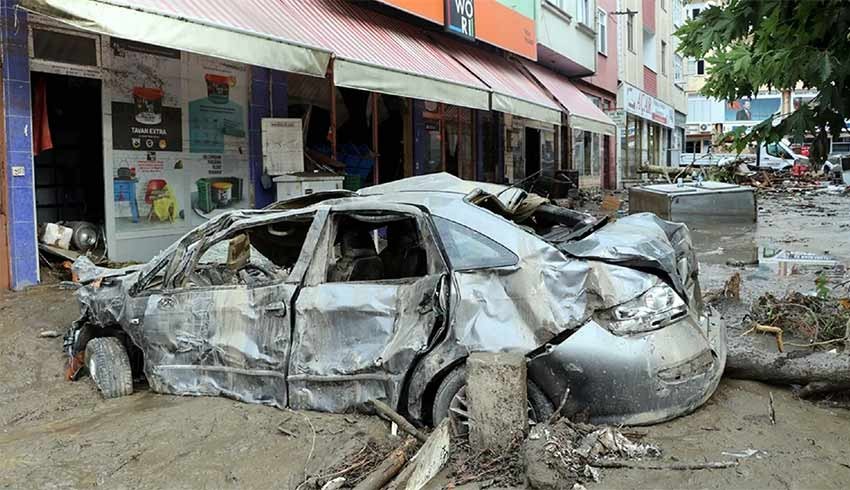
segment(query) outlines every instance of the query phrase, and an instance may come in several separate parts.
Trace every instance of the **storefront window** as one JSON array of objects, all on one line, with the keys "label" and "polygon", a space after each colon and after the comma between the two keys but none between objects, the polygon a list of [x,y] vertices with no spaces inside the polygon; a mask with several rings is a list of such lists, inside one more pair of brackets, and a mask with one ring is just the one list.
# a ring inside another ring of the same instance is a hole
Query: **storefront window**
[{"label": "storefront window", "polygon": [[556,135],[555,131],[544,130],[546,131],[541,131],[541,154],[540,152],[542,176],[554,176],[555,168],[555,158],[556,154],[555,147],[555,139]]},{"label": "storefront window", "polygon": [[584,173],[585,165],[589,165],[589,155],[586,154],[585,140],[584,136],[585,132],[581,130],[574,130],[573,131],[573,169],[577,170],[581,173]]},{"label": "storefront window", "polygon": [[479,120],[482,127],[481,133],[483,136],[482,146],[484,150],[481,156],[483,163],[483,175],[478,176],[479,179],[486,182],[497,182],[497,171],[501,146],[499,142],[498,131],[499,125],[495,114],[482,111],[479,114]]},{"label": "storefront window", "polygon": [[599,175],[601,167],[601,160],[603,153],[602,145],[604,140],[599,134],[581,130],[573,130],[573,168],[579,171],[581,175]]},{"label": "storefront window", "polygon": [[472,111],[468,109],[454,106],[445,106],[446,139],[446,171],[465,179],[475,179],[475,173],[473,155],[472,119]]},{"label": "storefront window", "polygon": [[422,173],[433,173],[442,171],[442,152],[441,121],[433,119],[426,119],[424,125],[424,132],[423,145],[425,149],[424,168]]},{"label": "storefront window", "polygon": [[658,134],[659,130],[657,126],[650,124],[648,127],[648,157],[647,161],[648,165],[658,165],[657,153],[658,151]]},{"label": "storefront window", "polygon": [[637,169],[640,165],[642,152],[642,138],[643,138],[641,121],[638,117],[627,116],[626,134],[625,171],[625,177],[629,178],[633,178],[637,177]]}]

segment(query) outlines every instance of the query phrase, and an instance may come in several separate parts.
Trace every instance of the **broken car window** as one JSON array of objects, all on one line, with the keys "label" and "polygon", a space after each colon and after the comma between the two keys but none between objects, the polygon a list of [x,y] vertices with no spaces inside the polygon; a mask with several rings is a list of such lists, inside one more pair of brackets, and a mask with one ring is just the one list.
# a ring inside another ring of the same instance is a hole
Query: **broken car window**
[{"label": "broken car window", "polygon": [[265,223],[241,230],[215,242],[204,251],[187,281],[188,287],[201,287],[231,285],[261,286],[285,280],[298,259],[313,217],[308,216],[269,223]]},{"label": "broken car window", "polygon": [[329,262],[327,274],[327,282],[366,281],[391,280],[425,276],[428,270],[427,256],[415,218],[404,216],[341,215],[336,218],[332,255]]},{"label": "broken car window", "polygon": [[518,258],[512,252],[496,242],[480,233],[460,224],[434,215],[433,219],[451,264],[455,270],[464,270],[512,266],[518,262]]}]

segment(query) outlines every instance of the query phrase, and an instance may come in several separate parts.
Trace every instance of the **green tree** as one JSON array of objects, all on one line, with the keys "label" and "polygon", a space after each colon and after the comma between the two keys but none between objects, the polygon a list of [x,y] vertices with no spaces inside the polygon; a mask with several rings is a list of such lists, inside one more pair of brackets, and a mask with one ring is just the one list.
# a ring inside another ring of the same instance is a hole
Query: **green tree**
[{"label": "green tree", "polygon": [[787,117],[774,116],[758,124],[748,133],[739,130],[735,135],[736,147],[740,150],[753,141],[776,141],[787,135],[801,137],[807,131],[816,136],[811,158],[816,162],[825,159],[828,146],[828,135],[838,136],[850,114],[850,3],[846,0],[729,0],[723,7],[710,7],[675,32],[681,41],[679,51],[685,56],[704,59],[712,66],[701,94],[728,102],[757,95],[760,87],[767,86],[780,91],[794,89],[800,82],[804,88],[817,90],[817,94],[810,103],[802,105]]}]

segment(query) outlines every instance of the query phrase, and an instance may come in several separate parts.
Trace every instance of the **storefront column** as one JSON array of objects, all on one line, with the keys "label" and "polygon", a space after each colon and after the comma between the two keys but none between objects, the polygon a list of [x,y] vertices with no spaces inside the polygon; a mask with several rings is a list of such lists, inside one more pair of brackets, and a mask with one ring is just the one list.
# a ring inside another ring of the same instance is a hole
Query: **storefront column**
[{"label": "storefront column", "polygon": [[249,153],[250,175],[254,190],[254,208],[263,208],[277,199],[274,187],[264,188],[263,183],[263,167],[261,122],[263,118],[272,117],[286,117],[288,113],[288,107],[286,73],[259,67],[251,67],[251,97],[249,117]]},{"label": "storefront column", "polygon": [[505,140],[505,134],[504,115],[500,113],[496,119],[497,121],[497,147],[492,151],[496,151],[498,159],[497,161],[496,178],[496,182],[500,184],[506,183],[505,176],[505,160],[504,156]]},{"label": "storefront column", "polygon": [[373,185],[380,184],[379,175],[380,168],[379,163],[380,159],[379,150],[379,127],[378,103],[380,94],[372,92],[370,99],[372,115],[371,121],[372,127],[372,149],[374,156],[373,179]]},{"label": "storefront column", "polygon": [[425,147],[423,143],[424,139],[425,128],[423,114],[424,105],[422,101],[411,99],[411,112],[413,132],[413,175],[423,175],[425,166]]},{"label": "storefront column", "polygon": [[28,51],[28,25],[26,12],[17,7],[18,0],[0,0],[2,8],[2,37],[4,130],[2,134],[4,150],[6,190],[0,210],[6,215],[6,236],[0,238],[8,242],[8,257],[2,258],[9,263],[0,264],[0,268],[10,270],[10,285],[14,290],[38,283],[39,278],[34,193],[34,171],[32,150],[31,105],[31,93]]}]

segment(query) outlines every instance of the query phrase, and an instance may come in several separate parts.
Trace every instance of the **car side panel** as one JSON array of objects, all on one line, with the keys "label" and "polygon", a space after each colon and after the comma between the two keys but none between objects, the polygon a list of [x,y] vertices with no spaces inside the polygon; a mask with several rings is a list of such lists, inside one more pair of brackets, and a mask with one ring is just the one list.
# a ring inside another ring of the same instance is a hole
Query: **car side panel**
[{"label": "car side panel", "polygon": [[209,288],[202,290],[189,289],[173,293],[159,293],[149,296],[143,323],[131,321],[126,330],[144,354],[146,376],[152,388],[157,392],[184,395],[222,395],[244,401],[283,407],[287,406],[287,393],[285,381],[286,361],[290,345],[290,315],[288,304],[297,286],[289,284],[276,284],[270,286],[250,288],[243,286]]},{"label": "car side panel", "polygon": [[402,282],[327,283],[302,288],[297,300],[292,355],[288,380],[290,385],[290,404],[292,408],[339,412],[354,408],[372,399],[382,400],[395,407],[400,397],[404,379],[416,357],[426,349],[430,335],[438,320],[438,311],[434,295],[442,276],[438,274]]}]

